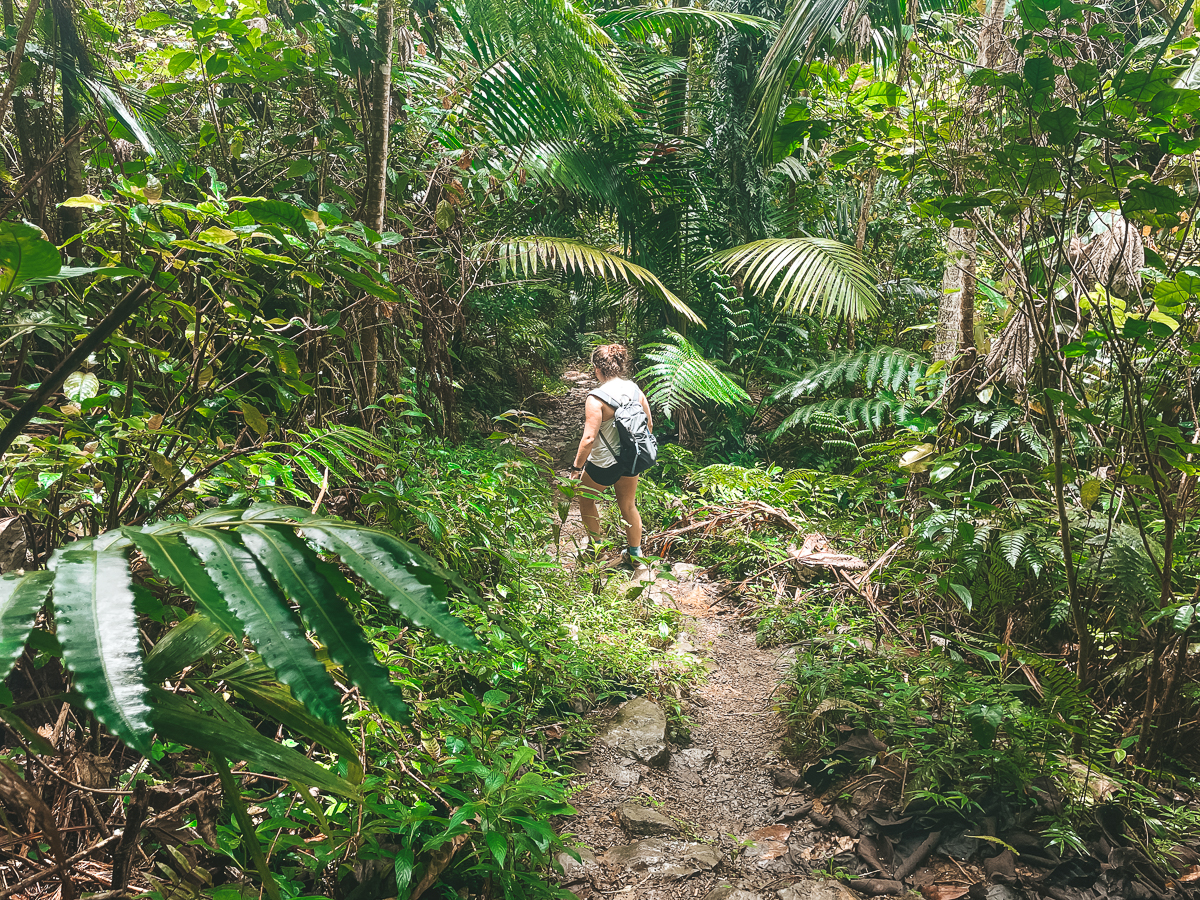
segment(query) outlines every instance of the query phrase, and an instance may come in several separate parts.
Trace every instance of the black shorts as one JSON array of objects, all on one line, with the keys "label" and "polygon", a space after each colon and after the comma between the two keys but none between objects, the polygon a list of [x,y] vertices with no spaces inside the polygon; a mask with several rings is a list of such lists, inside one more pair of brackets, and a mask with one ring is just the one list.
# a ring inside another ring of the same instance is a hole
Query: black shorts
[{"label": "black shorts", "polygon": [[618,463],[608,467],[599,467],[590,461],[585,464],[585,471],[597,484],[605,487],[614,485],[625,473],[622,466]]}]

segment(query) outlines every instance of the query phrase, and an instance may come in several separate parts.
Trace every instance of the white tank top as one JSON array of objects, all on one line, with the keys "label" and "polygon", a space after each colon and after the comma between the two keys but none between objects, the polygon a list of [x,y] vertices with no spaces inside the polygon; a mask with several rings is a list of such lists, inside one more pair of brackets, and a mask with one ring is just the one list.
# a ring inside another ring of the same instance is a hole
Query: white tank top
[{"label": "white tank top", "polygon": [[[587,460],[600,468],[607,468],[617,464],[617,459],[613,452],[619,453],[621,443],[615,417],[602,422],[597,439]],[[626,396],[640,403],[642,392],[636,384],[628,379],[616,378],[606,382],[601,386],[602,390],[615,400],[619,401]]]}]

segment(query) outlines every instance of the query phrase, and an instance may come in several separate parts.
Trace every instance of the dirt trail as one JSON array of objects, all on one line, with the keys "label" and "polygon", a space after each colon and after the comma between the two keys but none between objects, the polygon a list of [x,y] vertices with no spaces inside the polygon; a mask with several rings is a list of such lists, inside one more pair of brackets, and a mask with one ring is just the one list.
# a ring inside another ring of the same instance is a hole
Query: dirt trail
[{"label": "dirt trail", "polygon": [[[686,735],[670,730],[659,744],[665,722],[649,721],[648,731],[632,743],[614,737],[615,746],[605,746],[605,731],[613,732],[625,712],[611,709],[596,716],[600,739],[590,756],[581,762],[571,801],[579,813],[566,825],[588,849],[581,865],[567,860],[565,884],[581,898],[621,895],[639,900],[730,897],[734,900],[774,900],[781,889],[786,899],[854,897],[837,883],[809,881],[805,865],[788,847],[804,837],[794,825],[776,824],[779,801],[769,768],[781,761],[782,723],[775,705],[788,661],[777,652],[758,650],[753,631],[720,600],[719,586],[705,581],[693,567],[676,565],[673,580],[658,581],[650,590],[655,602],[676,607],[683,615],[683,629],[671,652],[691,654],[710,671],[707,679],[679,702],[688,723]],[[589,374],[569,368],[563,378],[574,387],[541,410],[550,429],[539,442],[564,477],[578,443],[586,392],[596,384]],[[564,528],[564,548],[583,535],[576,506]],[[651,720],[656,712],[640,699],[627,708],[644,703]],[[632,577],[618,570],[611,577]]]}]

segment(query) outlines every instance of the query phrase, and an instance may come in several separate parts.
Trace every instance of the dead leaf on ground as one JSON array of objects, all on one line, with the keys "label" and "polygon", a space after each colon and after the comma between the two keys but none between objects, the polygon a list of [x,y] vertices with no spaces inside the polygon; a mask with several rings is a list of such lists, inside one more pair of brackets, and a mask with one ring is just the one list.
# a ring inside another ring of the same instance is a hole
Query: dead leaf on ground
[{"label": "dead leaf on ground", "polygon": [[926,900],[957,900],[967,895],[969,891],[968,887],[956,884],[935,884],[920,886],[919,891]]}]

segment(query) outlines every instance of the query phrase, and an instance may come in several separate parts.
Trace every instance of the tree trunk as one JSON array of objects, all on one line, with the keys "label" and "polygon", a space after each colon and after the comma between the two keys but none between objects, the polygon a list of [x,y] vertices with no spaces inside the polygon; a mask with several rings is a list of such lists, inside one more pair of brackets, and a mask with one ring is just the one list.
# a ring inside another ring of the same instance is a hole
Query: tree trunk
[{"label": "tree trunk", "polygon": [[[70,69],[82,76],[90,70],[90,62],[78,33],[74,8],[65,0],[51,0],[50,6],[56,32],[58,54],[61,61],[62,137],[65,142],[84,125],[84,109],[77,76],[68,74]],[[64,153],[64,173],[60,201],[85,193],[81,145],[81,140],[69,141]],[[59,211],[60,241],[66,244],[67,255],[78,255],[82,246],[76,238],[83,230],[83,209],[62,207]]]},{"label": "tree trunk", "polygon": [[[364,205],[364,223],[377,232],[383,232],[386,211],[390,121],[391,117],[391,76],[394,35],[394,0],[380,0],[377,13],[376,40],[379,56],[372,79],[369,116],[366,199]],[[362,370],[361,400],[364,406],[374,404],[378,382],[378,302],[369,296],[363,299],[357,318],[357,340],[361,354]]]},{"label": "tree trunk", "polygon": [[[952,226],[947,236],[947,248],[942,297],[940,301],[934,352],[934,360],[949,360],[959,353],[974,348],[974,307],[976,284],[977,249],[975,229]],[[994,68],[1006,48],[1003,31],[1006,0],[986,0],[979,35],[977,63],[980,68]],[[970,134],[972,130],[970,120],[984,95],[978,87],[971,94],[963,117],[968,120],[963,132]],[[965,149],[969,154],[970,144],[969,137]]]},{"label": "tree trunk", "polygon": [[974,306],[976,287],[976,230],[951,226],[947,239],[947,250],[934,347],[934,360],[950,360],[960,353],[974,347]]}]

